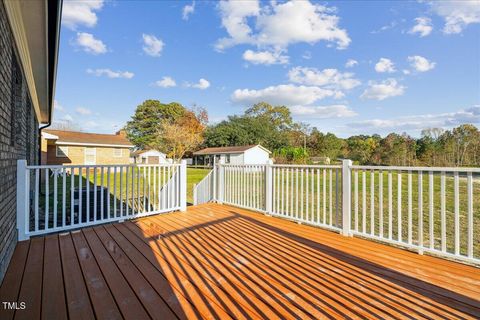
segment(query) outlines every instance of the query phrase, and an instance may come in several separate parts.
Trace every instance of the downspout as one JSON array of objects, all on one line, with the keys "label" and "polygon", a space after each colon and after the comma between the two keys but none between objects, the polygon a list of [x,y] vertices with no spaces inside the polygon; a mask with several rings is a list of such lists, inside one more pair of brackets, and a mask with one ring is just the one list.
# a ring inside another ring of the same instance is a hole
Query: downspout
[{"label": "downspout", "polygon": [[50,107],[48,121],[46,125],[39,127],[38,132],[38,161],[41,165],[41,158],[42,152],[41,148],[42,136],[42,130],[52,125],[52,121],[55,86],[57,66],[60,32],[61,16],[63,1],[61,0],[47,0],[47,12],[48,16],[47,27],[48,35],[52,37],[48,40],[54,40],[48,42],[48,60],[49,66],[48,79],[50,87],[49,88],[49,99]]}]

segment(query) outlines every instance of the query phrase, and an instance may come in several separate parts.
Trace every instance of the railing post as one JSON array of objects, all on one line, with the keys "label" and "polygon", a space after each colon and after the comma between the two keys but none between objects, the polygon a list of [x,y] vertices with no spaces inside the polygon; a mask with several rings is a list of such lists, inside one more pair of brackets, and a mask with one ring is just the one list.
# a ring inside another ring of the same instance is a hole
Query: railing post
[{"label": "railing post", "polygon": [[197,205],[197,184],[194,184],[193,187],[193,205]]},{"label": "railing post", "polygon": [[216,202],[217,200],[217,165],[215,157],[214,156],[213,165],[212,173],[213,185],[213,189],[212,202]]},{"label": "railing post", "polygon": [[16,193],[17,215],[16,215],[18,235],[18,241],[26,240],[29,239],[28,233],[29,227],[29,209],[30,205],[29,180],[30,177],[28,173],[26,160],[17,160],[17,189]]},{"label": "railing post", "polygon": [[224,164],[224,159],[220,159],[218,165],[217,163],[218,169],[217,182],[216,187],[217,185],[217,203],[222,204],[224,199],[224,188],[225,190],[224,181],[224,169],[225,171]]},{"label": "railing post", "polygon": [[180,211],[186,211],[187,205],[187,164],[186,160],[181,160],[180,169]]},{"label": "railing post", "polygon": [[345,158],[342,162],[342,233],[345,237],[351,235],[350,231],[351,227],[350,228],[351,220],[351,171],[352,161]]},{"label": "railing post", "polygon": [[267,214],[273,213],[272,212],[272,208],[273,188],[273,183],[272,168],[273,160],[269,159],[266,166],[265,173],[265,201],[266,199],[265,208]]}]

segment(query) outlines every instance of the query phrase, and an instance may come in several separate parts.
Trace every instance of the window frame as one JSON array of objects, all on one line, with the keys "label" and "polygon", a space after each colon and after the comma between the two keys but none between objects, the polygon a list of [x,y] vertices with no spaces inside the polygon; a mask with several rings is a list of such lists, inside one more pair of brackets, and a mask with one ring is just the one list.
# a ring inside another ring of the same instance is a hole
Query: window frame
[{"label": "window frame", "polygon": [[[123,157],[123,148],[120,148],[116,147],[118,148],[113,148],[113,157],[115,158],[119,158]],[[120,151],[120,155],[118,155],[117,156],[116,151]]]},{"label": "window frame", "polygon": [[[56,157],[59,158],[68,158],[69,148],[68,146],[57,145],[56,148]],[[66,153],[64,150],[62,151],[63,155],[60,155],[58,151],[59,151],[60,148],[66,148]]]}]

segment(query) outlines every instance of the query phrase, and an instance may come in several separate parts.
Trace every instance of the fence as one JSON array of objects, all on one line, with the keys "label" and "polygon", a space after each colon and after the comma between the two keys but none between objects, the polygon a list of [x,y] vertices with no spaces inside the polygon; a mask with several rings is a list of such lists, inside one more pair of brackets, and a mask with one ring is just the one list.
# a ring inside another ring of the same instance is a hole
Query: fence
[{"label": "fence", "polygon": [[387,167],[383,166],[356,166],[349,160],[344,160],[341,165],[306,166],[290,165],[238,165],[218,164],[209,176],[208,183],[203,181],[194,189],[196,193],[204,192],[205,186],[209,186],[209,195],[202,202],[215,201],[254,210],[299,222],[318,226],[342,233],[347,236],[359,236],[413,249],[420,253],[427,252],[438,255],[476,263],[480,262],[480,169],[474,168]]},{"label": "fence", "polygon": [[193,190],[193,204],[196,205],[206,203],[214,200],[214,196],[213,192],[214,188],[214,170],[211,170],[198,184],[194,185]]},{"label": "fence", "polygon": [[178,210],[186,211],[186,163],[176,164],[144,165],[85,165],[63,166],[28,166],[25,160],[19,160],[17,164],[17,224],[19,240],[27,239],[31,236],[73,229],[98,224],[135,218],[160,213]]}]

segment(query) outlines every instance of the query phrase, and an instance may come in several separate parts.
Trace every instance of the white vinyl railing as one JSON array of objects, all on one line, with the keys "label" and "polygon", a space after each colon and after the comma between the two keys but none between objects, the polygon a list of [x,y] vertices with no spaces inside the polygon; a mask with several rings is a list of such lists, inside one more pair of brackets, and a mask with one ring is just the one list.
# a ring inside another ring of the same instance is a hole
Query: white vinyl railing
[{"label": "white vinyl railing", "polygon": [[246,208],[304,223],[319,226],[339,232],[346,236],[359,236],[412,249],[420,253],[427,252],[441,256],[454,258],[480,264],[480,168],[449,168],[370,166],[354,166],[350,160],[343,160],[342,165],[238,165],[217,164],[209,179],[209,201],[215,201]]},{"label": "white vinyl railing", "polygon": [[186,161],[179,164],[141,165],[80,165],[52,166],[48,165],[34,166],[28,166],[25,160],[19,160],[17,164],[17,224],[19,240],[27,239],[31,236],[74,229],[92,225],[135,218],[160,213],[178,210],[186,211]]},{"label": "white vinyl railing", "polygon": [[472,168],[398,167],[351,166],[353,182],[352,186],[353,202],[351,234],[357,235],[414,249],[421,253],[427,252],[476,262],[480,262],[480,169]]},{"label": "white vinyl railing", "polygon": [[193,204],[196,205],[207,203],[214,200],[214,196],[213,192],[214,188],[214,170],[211,170],[198,184],[194,184],[193,189]]}]

